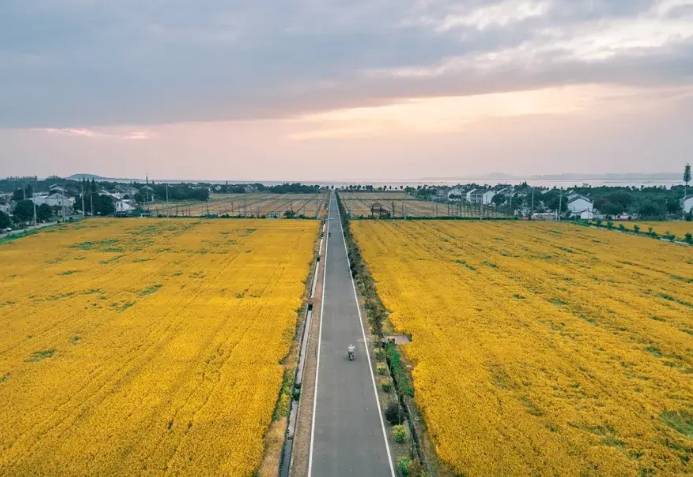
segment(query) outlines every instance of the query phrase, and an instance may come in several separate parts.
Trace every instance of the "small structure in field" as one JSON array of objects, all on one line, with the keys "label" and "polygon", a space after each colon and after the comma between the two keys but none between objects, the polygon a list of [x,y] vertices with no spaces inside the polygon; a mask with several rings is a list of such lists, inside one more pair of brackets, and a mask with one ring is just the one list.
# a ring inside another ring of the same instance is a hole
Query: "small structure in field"
[{"label": "small structure in field", "polygon": [[382,204],[378,202],[374,202],[370,208],[371,213],[371,217],[376,218],[389,218],[391,214],[388,209],[384,208]]}]

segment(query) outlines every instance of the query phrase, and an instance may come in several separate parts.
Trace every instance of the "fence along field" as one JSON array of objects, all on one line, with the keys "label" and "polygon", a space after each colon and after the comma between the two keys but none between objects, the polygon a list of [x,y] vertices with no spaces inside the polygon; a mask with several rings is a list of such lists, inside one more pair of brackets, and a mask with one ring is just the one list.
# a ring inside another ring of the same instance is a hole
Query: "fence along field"
[{"label": "fence along field", "polygon": [[463,218],[494,217],[503,217],[504,215],[490,206],[463,202],[447,203],[416,199],[407,192],[339,192],[340,199],[347,212],[353,218],[367,218],[373,215],[373,206],[395,218],[412,217],[446,217]]},{"label": "fence along field", "polygon": [[441,459],[455,472],[471,476],[502,475],[682,475],[690,471],[693,388],[693,255],[689,246],[663,243],[645,238],[566,224],[546,223],[420,221],[355,221],[350,224],[395,328],[412,335],[412,343],[404,346],[405,355],[412,361],[416,401],[422,410]]},{"label": "fence along field", "polygon": [[326,214],[328,197],[327,192],[313,194],[301,193],[292,194],[260,193],[212,194],[208,202],[193,201],[175,202],[156,202],[144,207],[157,216],[208,216],[206,215],[237,217],[284,217],[289,216],[313,218],[323,218]]},{"label": "fence along field", "polygon": [[0,467],[0,475],[139,475],[144,474],[251,475],[258,466],[263,455],[263,437],[271,420],[283,376],[282,360],[291,344],[318,229],[317,221],[105,219],[93,219],[0,245],[0,273],[4,278],[0,293]]}]

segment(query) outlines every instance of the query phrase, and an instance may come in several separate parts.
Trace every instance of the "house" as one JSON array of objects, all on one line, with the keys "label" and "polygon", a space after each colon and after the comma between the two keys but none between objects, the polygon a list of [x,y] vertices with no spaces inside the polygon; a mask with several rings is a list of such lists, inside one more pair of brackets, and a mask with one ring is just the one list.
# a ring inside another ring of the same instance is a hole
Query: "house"
[{"label": "house", "polygon": [[579,218],[583,220],[592,220],[595,218],[592,210],[584,210],[578,214]]},{"label": "house", "polygon": [[32,200],[36,206],[39,206],[45,204],[51,207],[60,208],[71,208],[74,204],[74,198],[69,197],[61,192],[52,192],[48,193],[38,193],[33,195]]},{"label": "house", "polygon": [[567,198],[567,208],[571,216],[578,217],[582,219],[592,219],[594,209],[593,202],[588,198],[582,195],[575,193],[570,193]]},{"label": "house", "polygon": [[451,188],[447,193],[447,200],[452,201],[460,201],[462,198],[462,194],[463,196],[462,190],[459,188]]},{"label": "house", "polygon": [[692,212],[693,210],[693,195],[688,195],[681,199],[680,203],[683,210],[683,212],[687,214]]},{"label": "house", "polygon": [[115,211],[115,215],[126,215],[130,214],[135,211],[137,207],[136,202],[132,199],[120,199],[114,201]]},{"label": "house", "polygon": [[472,189],[466,193],[466,198],[467,202],[471,203],[476,204],[482,203],[483,199],[483,196],[485,191],[482,189]]},{"label": "house", "polygon": [[71,214],[73,210],[75,199],[66,195],[63,188],[60,187],[54,188],[48,193],[35,193],[31,199],[37,207],[45,204],[52,208],[57,216],[65,217]]},{"label": "house", "polygon": [[487,205],[491,204],[496,194],[497,194],[496,191],[490,190],[483,192],[482,197],[482,204]]}]

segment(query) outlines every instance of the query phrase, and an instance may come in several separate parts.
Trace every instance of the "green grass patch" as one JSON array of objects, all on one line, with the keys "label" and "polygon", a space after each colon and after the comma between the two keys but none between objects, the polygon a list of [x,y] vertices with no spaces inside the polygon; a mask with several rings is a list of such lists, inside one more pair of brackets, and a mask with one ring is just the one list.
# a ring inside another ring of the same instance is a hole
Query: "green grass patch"
[{"label": "green grass patch", "polygon": [[660,417],[665,424],[687,437],[689,439],[693,439],[693,413],[684,410],[675,411],[671,410],[661,412]]},{"label": "green grass patch", "polygon": [[57,351],[54,347],[49,349],[33,352],[25,361],[30,362],[38,362],[43,360],[49,358],[53,357]]},{"label": "green grass patch", "polygon": [[412,397],[414,396],[414,389],[407,371],[402,362],[400,353],[396,345],[389,343],[386,348],[386,358],[388,363],[394,380],[398,389],[403,393]]},{"label": "green grass patch", "polygon": [[477,269],[473,266],[467,263],[465,260],[461,259],[455,259],[454,262],[464,266],[466,268],[471,271],[476,271]]},{"label": "green grass patch", "polygon": [[157,283],[149,286],[139,291],[138,294],[141,297],[151,295],[157,292],[162,286],[162,285]]}]

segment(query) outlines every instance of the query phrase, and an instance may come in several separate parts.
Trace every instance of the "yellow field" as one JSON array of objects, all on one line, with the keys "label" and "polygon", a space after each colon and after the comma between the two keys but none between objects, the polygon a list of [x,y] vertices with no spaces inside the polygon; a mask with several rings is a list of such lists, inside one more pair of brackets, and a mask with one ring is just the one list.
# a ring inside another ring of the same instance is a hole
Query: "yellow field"
[{"label": "yellow field", "polygon": [[658,235],[663,235],[668,232],[674,234],[679,239],[683,240],[686,233],[693,233],[693,222],[678,220],[676,221],[633,221],[615,222],[616,226],[623,224],[627,230],[633,230],[633,225],[639,225],[641,233],[647,233],[651,227]]},{"label": "yellow field", "polygon": [[412,343],[403,348],[414,365],[415,398],[423,412],[440,458],[457,472],[472,476],[541,475],[682,475],[691,471],[693,408],[693,256],[689,247],[567,224],[543,223],[495,223],[432,221],[401,222],[357,221],[350,223],[395,328],[412,335]]},{"label": "yellow field", "polygon": [[96,219],[43,232],[0,246],[0,404],[0,475],[251,475],[259,465],[263,452],[263,437],[271,420],[283,376],[282,360],[291,345],[319,222],[305,221],[158,219]]}]

